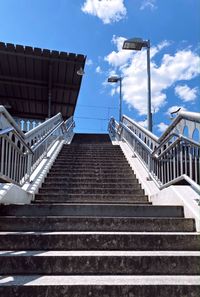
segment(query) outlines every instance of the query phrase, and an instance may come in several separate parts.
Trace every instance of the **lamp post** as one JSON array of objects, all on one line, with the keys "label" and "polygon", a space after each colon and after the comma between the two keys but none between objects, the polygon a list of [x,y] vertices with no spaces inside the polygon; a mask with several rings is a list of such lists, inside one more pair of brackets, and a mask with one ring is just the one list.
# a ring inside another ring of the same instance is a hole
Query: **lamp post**
[{"label": "lamp post", "polygon": [[112,76],[108,78],[108,82],[112,83],[116,83],[119,82],[120,84],[120,95],[119,110],[119,122],[121,121],[122,117],[122,77],[114,76]]},{"label": "lamp post", "polygon": [[145,41],[140,38],[133,38],[131,39],[125,40],[122,48],[124,49],[131,50],[135,50],[140,51],[144,46],[147,50],[147,72],[148,80],[147,78],[148,89],[148,93],[147,110],[147,114],[148,130],[152,132],[152,122],[151,103],[151,83],[150,64],[150,40]]}]

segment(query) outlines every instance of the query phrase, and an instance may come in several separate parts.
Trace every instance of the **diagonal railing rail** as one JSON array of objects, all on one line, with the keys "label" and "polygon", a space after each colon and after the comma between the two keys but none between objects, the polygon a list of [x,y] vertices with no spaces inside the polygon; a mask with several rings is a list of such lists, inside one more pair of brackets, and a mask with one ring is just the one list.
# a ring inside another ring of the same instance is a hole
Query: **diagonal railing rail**
[{"label": "diagonal railing rail", "polygon": [[5,181],[14,183],[22,186],[30,177],[30,176],[44,157],[46,157],[47,153],[59,138],[67,139],[70,137],[74,127],[74,122],[73,117],[69,118],[66,122],[64,122],[60,113],[42,123],[38,126],[24,134],[11,116],[3,106],[0,106],[0,179]]},{"label": "diagonal railing rail", "polygon": [[[112,136],[127,142],[135,154],[145,167],[148,172],[150,177],[155,181],[160,188],[166,187],[174,183],[179,183],[182,179],[188,182],[198,191],[200,191],[199,182],[200,184],[200,146],[199,142],[200,128],[200,114],[191,112],[180,112],[179,114],[161,137],[159,138],[133,120],[125,116],[122,117],[122,121],[118,123],[112,118],[109,123],[108,129]],[[185,131],[187,131],[187,135],[185,135]],[[196,140],[194,137],[196,134]]]}]

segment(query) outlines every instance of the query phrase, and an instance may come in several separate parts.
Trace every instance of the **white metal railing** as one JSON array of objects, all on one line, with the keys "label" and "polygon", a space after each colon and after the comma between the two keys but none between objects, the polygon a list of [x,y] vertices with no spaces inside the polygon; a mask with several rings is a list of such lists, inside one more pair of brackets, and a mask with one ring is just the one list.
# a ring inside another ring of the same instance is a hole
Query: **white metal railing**
[{"label": "white metal railing", "polygon": [[112,136],[127,142],[133,151],[134,153],[143,164],[148,171],[149,175],[157,184],[161,188],[165,187],[173,183],[178,182],[182,179],[186,180],[188,182],[199,191],[200,189],[199,185],[200,179],[200,146],[199,142],[200,128],[200,113],[184,112],[180,112],[179,114],[161,137],[159,138],[133,120],[125,116],[122,117],[122,121],[118,123],[112,118],[109,123],[108,129]]},{"label": "white metal railing", "polygon": [[12,182],[19,185],[23,185],[30,177],[30,176],[44,157],[46,157],[47,153],[56,141],[60,138],[67,139],[72,133],[74,126],[74,122],[73,117],[69,118],[66,122],[64,122],[60,113],[42,123],[38,126],[24,134],[11,116],[3,106],[0,106],[0,179],[8,182]]},{"label": "white metal railing", "polygon": [[0,130],[0,179],[6,180],[8,182],[13,182],[17,184],[23,184],[28,178],[28,167],[31,161],[31,157],[33,153],[19,133],[11,127],[9,127],[4,129]]}]

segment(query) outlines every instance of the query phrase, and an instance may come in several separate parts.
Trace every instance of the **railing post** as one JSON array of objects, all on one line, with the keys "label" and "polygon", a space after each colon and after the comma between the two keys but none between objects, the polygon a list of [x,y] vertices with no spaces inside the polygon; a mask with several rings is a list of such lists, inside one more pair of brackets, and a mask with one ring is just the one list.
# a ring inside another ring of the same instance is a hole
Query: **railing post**
[{"label": "railing post", "polygon": [[151,161],[152,161],[150,153],[148,153],[148,178],[146,179],[151,180],[152,180],[151,175],[151,169],[152,165],[151,167]]},{"label": "railing post", "polygon": [[30,181],[31,171],[32,161],[32,157],[33,157],[31,153],[28,153],[28,158],[27,167],[28,181],[29,183]]}]

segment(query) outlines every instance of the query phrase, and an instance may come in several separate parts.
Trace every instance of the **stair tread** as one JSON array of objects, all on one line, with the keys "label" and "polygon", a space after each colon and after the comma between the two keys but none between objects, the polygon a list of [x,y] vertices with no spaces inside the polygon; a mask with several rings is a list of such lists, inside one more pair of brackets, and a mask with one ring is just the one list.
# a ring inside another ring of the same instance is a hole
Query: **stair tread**
[{"label": "stair tread", "polygon": [[187,285],[200,286],[200,276],[196,275],[147,275],[100,275],[96,276],[90,275],[13,275],[6,275],[4,276],[0,276],[0,285],[3,286],[59,286],[70,286],[74,285],[79,286],[85,286],[89,285],[96,286],[107,286],[111,285],[120,286],[120,285],[127,286],[139,286],[168,285],[182,285],[186,286]]},{"label": "stair tread", "polygon": [[46,215],[45,217],[41,215],[32,215],[34,216],[24,215],[19,216],[13,215],[1,215],[0,217],[0,221],[3,218],[17,218],[15,219],[25,218],[29,219],[34,218],[44,218],[42,219],[49,218],[56,218],[60,219],[64,218],[75,219],[73,218],[80,219],[94,219],[99,220],[103,219],[124,220],[148,220],[159,220],[157,221],[163,220],[170,221],[168,220],[192,221],[194,220],[189,218],[187,219],[186,219],[183,217],[140,217],[134,217],[116,216],[103,216],[99,217],[95,216],[73,215]]},{"label": "stair tread", "polygon": [[20,250],[16,251],[10,250],[1,250],[0,253],[0,257],[30,257],[28,256],[37,257],[91,257],[144,257],[179,257],[177,256],[186,257],[190,256],[195,257],[200,257],[200,251],[145,251],[124,251],[126,250],[119,251],[111,250],[113,251],[101,250],[97,250],[93,251],[93,250],[86,251],[82,250],[65,251],[52,251],[36,250],[30,251],[32,250]]},{"label": "stair tread", "polygon": [[143,237],[146,236],[192,236],[199,237],[200,239],[200,234],[196,232],[154,232],[148,231],[150,232],[146,232],[122,231],[102,231],[52,231],[41,231],[43,232],[37,231],[33,232],[25,231],[0,231],[0,236],[11,235],[21,236],[20,235],[34,236],[43,235],[41,236],[50,235],[63,235],[61,236],[68,235],[74,235],[81,236],[86,235],[84,236],[91,235],[109,235],[107,236],[114,235],[121,235],[125,236],[130,235]]}]

